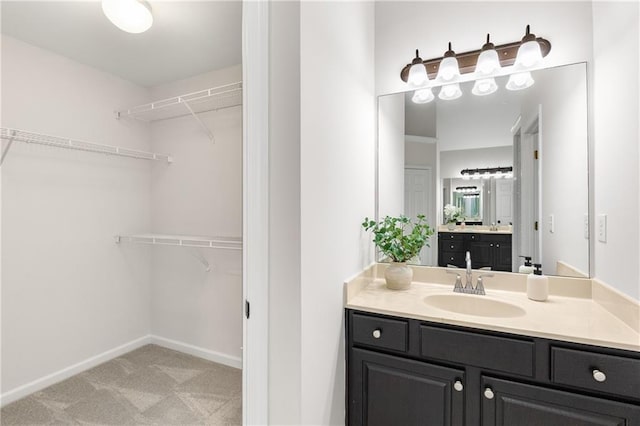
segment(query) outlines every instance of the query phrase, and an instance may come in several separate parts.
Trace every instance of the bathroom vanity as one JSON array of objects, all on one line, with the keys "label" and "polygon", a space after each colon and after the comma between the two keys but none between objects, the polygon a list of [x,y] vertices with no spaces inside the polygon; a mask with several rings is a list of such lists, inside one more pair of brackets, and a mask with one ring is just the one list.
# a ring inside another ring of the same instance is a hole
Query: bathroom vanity
[{"label": "bathroom vanity", "polygon": [[465,267],[465,254],[469,250],[475,268],[489,268],[495,271],[512,271],[512,236],[510,232],[498,231],[471,231],[438,232],[438,265],[444,267],[451,265],[461,268]]},{"label": "bathroom vanity", "polygon": [[[589,298],[552,295],[547,303],[530,302],[520,291],[505,291],[489,287],[486,296],[450,294],[453,285],[414,282],[408,291],[389,291],[375,274],[368,277],[359,277],[351,282],[358,290],[347,288],[346,323],[347,367],[347,424],[352,425],[510,425],[580,426],[587,425],[640,425],[640,334]],[[505,284],[513,275],[515,288],[520,286],[518,274],[505,274],[498,279]],[[440,268],[416,268],[426,270],[436,282]]]}]

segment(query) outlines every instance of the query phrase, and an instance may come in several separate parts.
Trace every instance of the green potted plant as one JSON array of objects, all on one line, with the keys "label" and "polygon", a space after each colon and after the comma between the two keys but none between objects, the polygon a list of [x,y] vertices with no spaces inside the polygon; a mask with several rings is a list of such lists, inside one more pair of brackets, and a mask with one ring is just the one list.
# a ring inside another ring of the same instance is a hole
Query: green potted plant
[{"label": "green potted plant", "polygon": [[406,262],[418,256],[423,247],[428,246],[428,239],[435,232],[426,222],[424,215],[418,215],[415,221],[401,214],[398,218],[387,216],[379,222],[366,218],[362,224],[365,230],[372,232],[374,236],[373,241],[380,251],[391,260],[391,265],[385,270],[385,278],[388,288],[396,290],[402,290],[409,287],[413,276],[413,271]]}]

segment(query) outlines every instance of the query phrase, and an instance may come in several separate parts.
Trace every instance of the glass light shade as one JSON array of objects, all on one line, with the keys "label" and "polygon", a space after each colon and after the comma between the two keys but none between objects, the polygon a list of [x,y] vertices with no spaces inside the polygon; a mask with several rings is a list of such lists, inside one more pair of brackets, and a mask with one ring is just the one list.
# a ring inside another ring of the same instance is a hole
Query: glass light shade
[{"label": "glass light shade", "polygon": [[428,88],[424,89],[416,90],[412,98],[412,101],[417,104],[422,104],[430,102],[435,99],[435,97],[433,93],[431,88]]},{"label": "glass light shade", "polygon": [[442,86],[440,91],[438,97],[443,100],[453,100],[458,98],[463,94],[458,83],[454,83],[448,85]]},{"label": "glass light shade", "polygon": [[457,59],[452,56],[450,57],[445,57],[441,62],[438,70],[437,79],[444,82],[452,81],[460,76],[460,73]]},{"label": "glass light shade", "polygon": [[408,78],[408,84],[415,87],[420,87],[425,85],[429,81],[427,72],[425,66],[422,64],[413,64],[410,68]]},{"label": "glass light shade", "polygon": [[493,74],[501,68],[497,51],[494,49],[489,49],[481,52],[478,58],[475,70],[476,74],[483,76],[487,76]]},{"label": "glass light shade", "polygon": [[153,17],[151,12],[151,8],[146,1],[138,0],[102,0],[102,9],[107,18],[115,25],[123,31],[131,33],[141,33],[148,30],[153,25]]},{"label": "glass light shade", "polygon": [[528,69],[539,65],[542,60],[542,55],[540,45],[536,40],[532,40],[524,43],[520,46],[517,53],[516,60],[514,66],[523,69]]},{"label": "glass light shade", "polygon": [[522,73],[518,73],[510,75],[508,81],[506,85],[506,89],[514,91],[521,90],[525,89],[532,86],[535,82],[532,77],[530,72],[524,72]]},{"label": "glass light shade", "polygon": [[488,78],[484,79],[476,80],[472,89],[472,93],[477,96],[481,96],[488,95],[495,92],[498,88],[494,78]]}]

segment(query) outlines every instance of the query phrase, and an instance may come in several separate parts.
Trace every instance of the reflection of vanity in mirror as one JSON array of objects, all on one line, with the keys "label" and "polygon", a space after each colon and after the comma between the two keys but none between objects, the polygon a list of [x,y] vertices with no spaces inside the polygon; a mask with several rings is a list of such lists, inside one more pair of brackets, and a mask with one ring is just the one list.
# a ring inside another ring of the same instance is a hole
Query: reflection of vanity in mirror
[{"label": "reflection of vanity in mirror", "polygon": [[[497,77],[498,91],[486,96],[471,95],[472,82],[461,84],[463,95],[455,100],[436,100],[423,104],[413,103],[411,92],[381,96],[378,103],[379,121],[378,216],[405,214],[411,218],[423,213],[436,232],[415,263],[424,265],[464,267],[466,250],[470,252],[474,269],[481,268],[517,272],[524,259],[519,256],[531,256],[534,263],[542,263],[545,275],[588,276],[589,265],[588,214],[588,167],[586,67],[583,63],[533,71],[534,85],[524,90],[512,91],[504,89],[508,77]],[[449,204],[459,207],[462,217],[454,223],[447,223],[443,207]]]}]

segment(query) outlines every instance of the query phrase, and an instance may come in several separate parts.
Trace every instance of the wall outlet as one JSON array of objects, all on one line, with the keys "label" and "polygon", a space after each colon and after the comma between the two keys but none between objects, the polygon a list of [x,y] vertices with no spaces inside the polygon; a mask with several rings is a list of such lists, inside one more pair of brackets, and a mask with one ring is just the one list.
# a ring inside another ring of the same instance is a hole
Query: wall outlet
[{"label": "wall outlet", "polygon": [[586,239],[589,239],[589,216],[588,214],[584,214],[584,219],[583,221],[584,227],[583,231],[585,240]]},{"label": "wall outlet", "polygon": [[552,214],[551,213],[548,217],[548,229],[550,233],[554,233],[555,229],[554,215]]},{"label": "wall outlet", "polygon": [[598,215],[598,241],[605,243],[606,243],[607,239],[607,215],[605,214],[602,214]]}]

